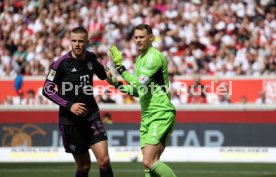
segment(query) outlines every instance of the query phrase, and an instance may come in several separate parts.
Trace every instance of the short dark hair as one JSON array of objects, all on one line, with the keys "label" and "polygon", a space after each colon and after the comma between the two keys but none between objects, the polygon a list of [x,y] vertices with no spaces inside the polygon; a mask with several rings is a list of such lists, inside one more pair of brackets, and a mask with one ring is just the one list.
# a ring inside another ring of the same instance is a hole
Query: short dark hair
[{"label": "short dark hair", "polygon": [[141,30],[146,29],[148,35],[152,35],[153,33],[152,34],[152,29],[150,25],[146,24],[140,24],[134,28],[136,29],[134,30]]},{"label": "short dark hair", "polygon": [[71,30],[72,33],[86,33],[84,34],[88,35],[88,33],[86,29],[80,26],[81,27],[77,27]]}]

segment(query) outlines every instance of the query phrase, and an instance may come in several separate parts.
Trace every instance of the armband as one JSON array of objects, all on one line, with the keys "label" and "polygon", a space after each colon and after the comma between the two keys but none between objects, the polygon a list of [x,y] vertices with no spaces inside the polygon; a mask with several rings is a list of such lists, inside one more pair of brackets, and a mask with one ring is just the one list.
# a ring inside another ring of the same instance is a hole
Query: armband
[{"label": "armband", "polygon": [[124,71],[126,71],[125,65],[124,67],[123,65],[121,66],[116,68],[118,73],[121,75]]}]

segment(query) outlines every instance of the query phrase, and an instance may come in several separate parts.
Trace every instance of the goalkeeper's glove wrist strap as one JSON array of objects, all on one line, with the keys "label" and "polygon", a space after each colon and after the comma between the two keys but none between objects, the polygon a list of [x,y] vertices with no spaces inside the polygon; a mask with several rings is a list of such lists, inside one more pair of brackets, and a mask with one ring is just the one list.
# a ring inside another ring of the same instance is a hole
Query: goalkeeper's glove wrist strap
[{"label": "goalkeeper's glove wrist strap", "polygon": [[124,84],[120,81],[119,81],[117,85],[115,87],[116,89],[122,85]]},{"label": "goalkeeper's glove wrist strap", "polygon": [[126,71],[126,70],[125,66],[121,65],[123,66],[116,67],[117,70],[120,75],[125,71]]}]

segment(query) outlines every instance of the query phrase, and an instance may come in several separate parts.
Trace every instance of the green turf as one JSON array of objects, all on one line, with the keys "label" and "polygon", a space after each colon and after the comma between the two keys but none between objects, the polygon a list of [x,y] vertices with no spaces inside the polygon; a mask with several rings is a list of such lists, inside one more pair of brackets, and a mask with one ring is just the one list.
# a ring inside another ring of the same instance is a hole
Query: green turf
[{"label": "green turf", "polygon": [[[172,167],[176,173],[178,177],[276,177],[276,164],[262,164],[230,163],[167,163]],[[74,177],[75,169],[75,164],[71,163],[6,163],[0,163],[0,177]],[[112,163],[114,174],[115,177],[144,177],[143,171],[143,167],[141,163]],[[97,168],[97,166],[94,162],[92,165],[92,170],[90,173],[90,177],[98,177],[99,175]]]}]

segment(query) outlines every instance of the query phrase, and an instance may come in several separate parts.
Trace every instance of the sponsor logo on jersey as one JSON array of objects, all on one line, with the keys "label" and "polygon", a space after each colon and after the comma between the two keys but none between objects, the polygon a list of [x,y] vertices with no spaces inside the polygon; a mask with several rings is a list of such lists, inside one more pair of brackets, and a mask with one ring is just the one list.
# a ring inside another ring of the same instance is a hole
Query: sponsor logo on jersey
[{"label": "sponsor logo on jersey", "polygon": [[90,84],[89,83],[89,75],[88,74],[86,75],[80,76],[80,85],[83,86]]}]

